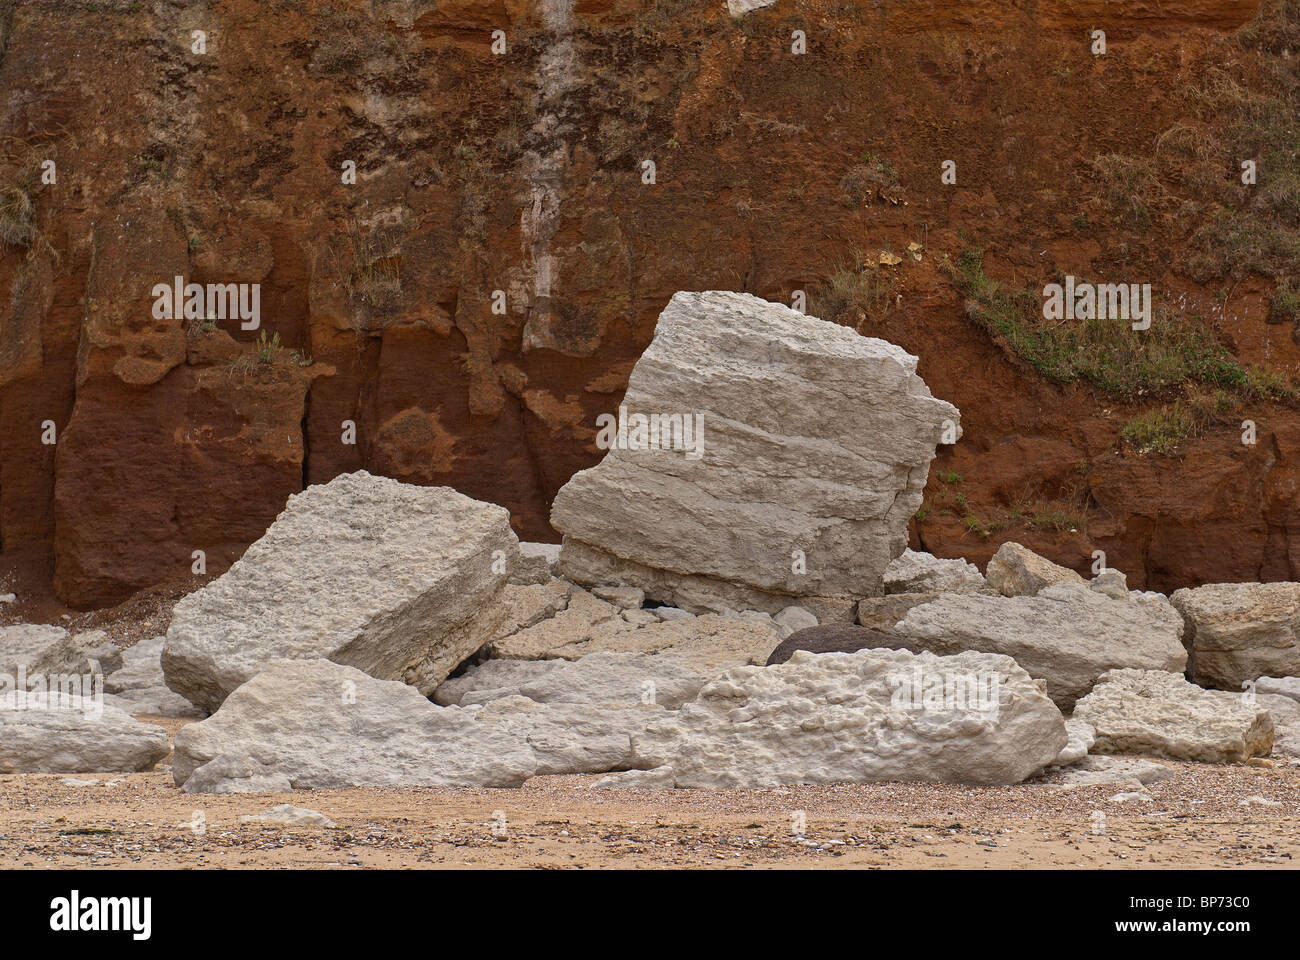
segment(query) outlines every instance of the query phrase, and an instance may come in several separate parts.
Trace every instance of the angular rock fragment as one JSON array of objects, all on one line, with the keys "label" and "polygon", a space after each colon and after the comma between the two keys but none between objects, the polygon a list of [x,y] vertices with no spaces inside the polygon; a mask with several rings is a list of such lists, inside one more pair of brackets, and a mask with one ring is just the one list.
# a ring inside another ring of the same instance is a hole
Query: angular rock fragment
[{"label": "angular rock fragment", "polygon": [[887,566],[883,579],[883,587],[886,594],[899,594],[933,592],[975,592],[986,589],[988,585],[975,565],[959,559],[943,559],[908,548]]},{"label": "angular rock fragment", "polygon": [[88,675],[108,673],[120,668],[123,662],[122,653],[103,631],[93,629],[73,636],[60,626],[37,624],[18,624],[0,628],[0,671],[15,676],[21,671],[29,677],[65,674]]},{"label": "angular rock fragment", "polygon": [[359,471],[295,494],[267,532],[224,575],[176,604],[162,660],[168,686],[203,709],[214,711],[231,692],[269,662],[281,658],[327,658],[359,668],[377,678],[401,680],[427,693],[492,636],[506,612],[500,600],[519,551],[505,508],[468,499],[450,488],[408,485]]},{"label": "angular rock fragment", "polygon": [[1195,683],[1231,691],[1241,691],[1243,683],[1265,676],[1278,677],[1300,674],[1300,583],[1279,582],[1275,583],[1222,583],[1175,591],[1169,599],[1185,618],[1184,641],[1189,651],[1188,676]]},{"label": "angular rock fragment", "polygon": [[1053,766],[1063,766],[1075,763],[1085,757],[1095,742],[1096,732],[1092,726],[1084,721],[1068,718],[1065,722],[1068,738],[1067,745],[1053,762]]},{"label": "angular rock fragment", "polygon": [[[660,316],[653,341],[633,369],[621,413],[623,425],[602,463],[575,475],[556,495],[551,524],[565,535],[558,569],[564,577],[583,584],[621,583],[642,588],[649,600],[698,612],[751,609],[773,613],[811,597],[854,598],[879,594],[885,568],[906,546],[906,523],[919,504],[935,448],[946,430],[949,443],[958,436],[956,407],[933,397],[916,372],[916,358],[895,346],[742,293],[677,293]],[[690,426],[692,444],[666,442],[684,439],[680,427]]]},{"label": "angular rock fragment", "polygon": [[1077,702],[1073,718],[1091,724],[1097,732],[1093,752],[1117,754],[1145,754],[1210,763],[1241,762],[1252,756],[1268,755],[1273,743],[1273,722],[1267,710],[1259,708],[1242,695],[1204,689],[1187,681],[1181,674],[1152,670],[1122,669],[1106,672],[1089,694]]},{"label": "angular rock fragment", "polygon": [[1176,774],[1174,770],[1162,764],[1139,758],[1121,757],[1105,755],[1089,755],[1068,766],[1053,769],[1047,777],[1048,782],[1064,787],[1073,788],[1115,784],[1129,784],[1140,786],[1170,778]]},{"label": "angular rock fragment", "polygon": [[511,576],[510,583],[519,585],[546,584],[554,577],[560,549],[560,544],[528,542],[519,542],[520,561]]},{"label": "angular rock fragment", "polygon": [[651,722],[643,735],[633,737],[637,768],[672,765],[676,787],[765,787],[779,784],[916,780],[984,784],[1016,784],[1054,761],[1068,741],[1061,713],[1035,682],[1008,657],[970,652],[949,658],[891,650],[865,650],[850,654],[797,652],[788,663],[763,668],[737,667],[706,684],[697,699]]},{"label": "angular rock fragment", "polygon": [[971,650],[1009,655],[1032,676],[1046,680],[1048,694],[1065,710],[1091,689],[1101,674],[1114,668],[1128,667],[1181,672],[1187,660],[1181,640],[1182,618],[1161,596],[1140,594],[1121,601],[1089,589],[1082,583],[1062,583],[1044,588],[1034,596],[947,595],[913,609],[892,629],[912,649],[947,654]]},{"label": "angular rock fragment", "polygon": [[1046,587],[1059,583],[1085,583],[1084,579],[1074,571],[1051,562],[1018,543],[1008,541],[1002,544],[987,566],[985,576],[987,584],[1005,596],[1034,596]]},{"label": "angular rock fragment", "polygon": [[594,789],[671,789],[676,785],[672,766],[663,766],[649,770],[632,770],[608,775],[590,786]]},{"label": "angular rock fragment", "polygon": [[335,823],[320,812],[286,803],[278,805],[260,814],[246,815],[239,818],[241,822],[281,824],[295,826],[311,826],[334,827]]},{"label": "angular rock fragment", "polygon": [[862,627],[884,632],[892,631],[895,625],[902,621],[913,608],[938,599],[945,594],[938,592],[896,594],[863,599],[857,604],[856,621]]}]

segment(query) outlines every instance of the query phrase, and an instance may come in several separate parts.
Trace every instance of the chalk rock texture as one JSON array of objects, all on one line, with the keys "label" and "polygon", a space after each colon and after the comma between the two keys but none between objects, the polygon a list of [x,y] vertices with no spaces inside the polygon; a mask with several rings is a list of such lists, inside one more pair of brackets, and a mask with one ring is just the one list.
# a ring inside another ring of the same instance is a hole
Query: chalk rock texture
[{"label": "chalk rock texture", "polygon": [[[649,723],[643,736],[633,738],[638,768],[672,765],[676,787],[761,787],[795,783],[856,782],[899,779],[984,784],[1016,784],[1051,763],[1068,743],[1062,714],[1034,681],[1008,657],[971,652],[948,658],[890,650],[865,650],[850,654],[797,652],[785,665],[735,668],[705,685],[697,699]],[[972,710],[970,702],[938,702],[928,705],[916,698],[898,698],[898,693],[917,676],[984,681],[995,693],[992,710]]]},{"label": "chalk rock texture", "polygon": [[434,705],[408,684],[378,680],[355,669],[325,660],[276,660],[233,693],[210,719],[184,726],[176,736],[172,776],[188,792],[280,792],[290,789],[331,789],[357,785],[512,787],[538,775],[605,772],[636,767],[631,738],[665,710],[658,704],[623,701],[541,703],[513,694],[467,707]]},{"label": "chalk rock texture", "polygon": [[16,624],[0,628],[0,671],[15,676],[21,667],[29,678],[38,675],[76,674],[80,675],[110,673],[123,665],[122,653],[102,630],[93,630],[73,635],[60,626],[39,624]]},{"label": "chalk rock texture", "polygon": [[1260,677],[1255,686],[1257,694],[1268,694],[1284,696],[1300,703],[1300,677],[1290,676],[1288,677]]},{"label": "chalk rock texture", "polygon": [[[955,440],[959,412],[933,396],[916,372],[916,358],[896,346],[746,294],[714,291],[676,293],[660,316],[653,340],[634,367],[624,400],[628,442],[616,441],[599,465],[577,473],[556,495],[550,521],[564,535],[559,574],[585,586],[618,583],[643,589],[648,600],[697,612],[752,609],[774,614],[805,597],[851,598],[878,595],[886,566],[907,546],[907,521],[919,507],[930,464],[947,420]],[[641,443],[632,418],[680,415],[692,422],[702,416],[701,454]]]},{"label": "chalk rock texture", "polygon": [[161,654],[166,642],[165,635],[139,641],[133,646],[122,651],[123,666],[104,677],[104,689],[113,699],[115,705],[132,714],[144,713],[172,717],[187,717],[202,716],[206,713],[166,686],[161,661]]},{"label": "chalk rock texture", "polygon": [[1300,583],[1276,582],[1272,583],[1222,583],[1175,591],[1169,599],[1185,618],[1184,641],[1189,651],[1188,676],[1194,683],[1231,691],[1241,691],[1243,682],[1266,676],[1279,677],[1300,674],[1300,645],[1296,642],[1300,627]]},{"label": "chalk rock texture", "polygon": [[0,773],[76,773],[149,771],[171,751],[166,731],[161,727],[140,722],[113,706],[95,702],[94,698],[73,696],[42,698],[35,702],[22,692],[11,691],[0,696]]},{"label": "chalk rock texture", "polygon": [[1274,724],[1274,737],[1271,755],[1300,758],[1300,702],[1285,696],[1273,694],[1263,694],[1256,697],[1256,707],[1267,710]]},{"label": "chalk rock texture", "polygon": [[1009,541],[1002,544],[986,567],[985,576],[987,584],[1005,596],[1034,596],[1044,588],[1059,583],[1085,583],[1084,579],[1074,571],[1051,562],[1018,543]]},{"label": "chalk rock texture", "polygon": [[975,565],[959,559],[943,559],[908,548],[888,565],[883,575],[883,587],[886,594],[899,594],[933,592],[976,592],[987,588],[987,583]]},{"label": "chalk rock texture", "polygon": [[566,659],[574,660],[599,651],[650,654],[668,654],[698,663],[703,667],[762,664],[780,641],[780,629],[768,615],[751,612],[734,616],[711,615],[678,617],[661,621],[649,611],[634,611],[646,614],[643,621],[628,620],[628,612],[579,588],[573,588],[562,611],[494,641],[483,651],[492,658],[524,660]]},{"label": "chalk rock texture", "polygon": [[[495,736],[476,722],[470,711],[433,705],[413,687],[400,682],[376,679],[354,668],[320,660],[275,660],[232,693],[211,718],[184,726],[176,735],[173,777],[190,792],[244,792],[239,781],[248,781],[248,792],[269,792],[267,786],[279,784],[281,789],[340,788],[354,785],[409,786],[516,786],[533,773],[537,764],[527,745],[510,736]],[[203,771],[215,761],[219,778]]]},{"label": "chalk rock texture", "polygon": [[546,584],[554,577],[560,549],[560,544],[528,542],[520,542],[519,547],[520,556],[519,562],[511,576],[510,583],[515,584]]},{"label": "chalk rock texture", "polygon": [[1127,667],[1180,672],[1186,664],[1186,652],[1181,642],[1182,618],[1163,598],[1153,594],[1139,594],[1120,601],[1078,583],[1064,582],[1043,588],[1034,596],[946,595],[911,610],[893,629],[913,649],[948,654],[971,650],[1005,654],[1014,658],[1031,676],[1047,680],[1047,692],[1064,711],[1085,694],[1108,669]]},{"label": "chalk rock texture", "polygon": [[1056,785],[1069,788],[1086,787],[1113,784],[1126,784],[1136,787],[1171,778],[1176,774],[1172,768],[1152,761],[1134,757],[1123,757],[1104,755],[1089,755],[1068,766],[1053,769],[1046,779]]},{"label": "chalk rock texture", "polygon": [[1268,712],[1240,694],[1206,690],[1187,681],[1181,674],[1152,670],[1122,669],[1106,672],[1091,692],[1077,703],[1073,718],[1091,724],[1097,732],[1093,752],[1117,754],[1133,753],[1212,763],[1241,762],[1249,757],[1269,754],[1273,741],[1273,722]]},{"label": "chalk rock texture", "polygon": [[1063,766],[1073,764],[1086,756],[1095,742],[1096,734],[1095,728],[1083,721],[1071,718],[1065,721],[1068,739],[1066,746],[1053,762],[1053,766]]},{"label": "chalk rock texture", "polygon": [[712,674],[722,670],[694,669],[689,660],[682,661],[668,654],[650,655],[631,653],[595,652],[574,661],[558,659],[532,661],[518,660],[489,660],[469,668],[463,675],[446,681],[435,691],[433,699],[438,704],[465,706],[513,696],[522,696],[539,703],[560,703],[652,702],[669,709],[676,709],[695,696]]},{"label": "chalk rock texture", "polygon": [[922,592],[886,595],[881,597],[865,598],[858,603],[856,613],[856,621],[859,625],[867,628],[886,632],[891,631],[896,624],[903,620],[911,609],[938,599],[944,594],[940,592]]},{"label": "chalk rock texture", "polygon": [[168,687],[209,712],[271,660],[325,658],[356,667],[380,679],[401,680],[428,694],[460,663],[491,638],[506,613],[500,599],[519,551],[505,508],[476,501],[447,488],[409,485],[359,471],[295,494],[267,532],[224,575],[176,604],[162,659]]}]

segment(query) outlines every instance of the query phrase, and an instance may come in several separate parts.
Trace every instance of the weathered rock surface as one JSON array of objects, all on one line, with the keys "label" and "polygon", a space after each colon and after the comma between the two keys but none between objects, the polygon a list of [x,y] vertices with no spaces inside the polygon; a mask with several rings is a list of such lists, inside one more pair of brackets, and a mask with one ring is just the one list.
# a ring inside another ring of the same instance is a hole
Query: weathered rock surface
[{"label": "weathered rock surface", "polygon": [[672,766],[663,766],[648,770],[631,770],[609,775],[592,784],[592,789],[672,789],[676,785]]},{"label": "weathered rock surface", "polygon": [[1185,618],[1184,642],[1189,650],[1188,677],[1197,684],[1240,692],[1243,683],[1264,676],[1276,677],[1300,674],[1300,645],[1296,642],[1300,627],[1300,583],[1276,582],[1272,583],[1222,583],[1175,591],[1169,599]]},{"label": "weathered rock surface", "polygon": [[1072,764],[1085,757],[1095,742],[1096,732],[1092,726],[1084,721],[1071,718],[1065,721],[1068,739],[1066,746],[1053,762],[1053,766],[1063,766]]},{"label": "weathered rock surface", "polygon": [[1300,702],[1285,696],[1273,694],[1262,694],[1256,696],[1256,707],[1267,710],[1274,726],[1274,737],[1271,755],[1300,758]]},{"label": "weathered rock surface", "polygon": [[289,789],[331,789],[354,785],[515,787],[532,776],[567,773],[595,773],[636,767],[631,738],[665,708],[638,702],[538,702],[513,694],[471,707],[437,706],[403,683],[378,680],[350,667],[323,660],[279,661],[273,663],[235,691],[212,718],[185,726],[178,734],[172,774],[187,792],[278,792]]},{"label": "weathered rock surface", "polygon": [[852,625],[835,623],[818,626],[797,631],[781,642],[768,657],[766,664],[771,665],[787,662],[796,651],[804,650],[814,653],[851,653],[864,649],[906,649],[906,642],[893,634]]},{"label": "weathered rock surface", "polygon": [[913,608],[940,598],[943,594],[939,592],[897,594],[862,599],[857,606],[856,621],[860,626],[884,632],[892,631],[893,627],[907,616],[908,612]]},{"label": "weathered rock surface", "polygon": [[63,627],[41,624],[18,624],[0,628],[0,671],[14,675],[22,668],[29,677],[37,675],[46,676],[62,674],[86,675],[108,673],[120,668],[123,662],[122,653],[103,631],[94,630],[71,636]]},{"label": "weathered rock surface", "polygon": [[[866,650],[851,654],[796,653],[788,663],[763,668],[737,667],[705,685],[697,699],[651,723],[634,743],[639,768],[672,765],[677,787],[757,787],[793,783],[856,782],[897,779],[989,784],[1017,783],[1051,763],[1068,743],[1061,713],[1033,680],[1008,657],[973,653],[944,658],[904,651]],[[996,681],[996,710],[971,710],[968,704],[909,704],[896,693],[918,673],[945,677],[981,677]]]},{"label": "weathered rock surface", "polygon": [[1030,675],[1047,681],[1048,694],[1065,710],[1093,687],[1099,676],[1109,669],[1127,667],[1180,672],[1186,664],[1186,653],[1181,642],[1182,618],[1161,596],[1140,594],[1118,601],[1079,583],[1061,583],[1041,589],[1036,596],[945,595],[930,603],[913,608],[893,630],[913,648],[946,655],[969,649],[1012,656]]},{"label": "weathered rock surface", "polygon": [[202,708],[214,711],[228,694],[274,658],[327,658],[356,667],[381,679],[400,679],[427,693],[494,634],[506,612],[500,600],[518,551],[505,509],[476,501],[447,488],[408,485],[362,472],[343,475],[293,496],[269,530],[224,575],[176,604],[162,660],[168,686]]},{"label": "weathered rock surface", "polygon": [[[945,420],[956,437],[957,409],[933,396],[916,372],[916,358],[896,346],[745,294],[716,291],[675,294],[659,318],[654,339],[633,368],[624,400],[631,442],[611,448],[599,465],[574,475],[555,497],[551,524],[565,535],[559,566],[560,574],[581,584],[621,583],[642,588],[650,600],[700,612],[730,607],[775,613],[804,596],[854,597],[879,595],[885,566],[906,547],[906,522],[916,510]],[[632,417],[680,415],[692,424],[702,417],[699,451],[639,446]],[[805,565],[791,563],[795,550],[804,552]]]},{"label": "weathered rock surface", "polygon": [[0,773],[72,773],[149,771],[171,751],[164,728],[140,722],[115,707],[82,697],[54,697],[35,704],[21,692],[0,693]]},{"label": "weathered rock surface", "polygon": [[190,792],[276,792],[283,789],[329,789],[355,785],[416,786],[515,786],[534,774],[537,764],[532,751],[516,737],[496,734],[476,722],[472,711],[433,705],[413,687],[396,681],[379,680],[354,668],[325,660],[283,660],[272,662],[230,695],[220,709],[208,719],[186,725],[176,734],[172,776]]},{"label": "weathered rock surface", "polygon": [[520,557],[519,562],[511,576],[510,583],[519,585],[546,584],[554,577],[560,549],[560,544],[528,542],[520,542],[519,547]]},{"label": "weathered rock surface", "polygon": [[1134,757],[1122,757],[1106,755],[1090,755],[1068,766],[1053,768],[1045,778],[1047,782],[1063,787],[1072,788],[1114,784],[1125,784],[1136,788],[1175,776],[1173,768],[1152,761]]},{"label": "weathered rock surface", "polygon": [[1212,763],[1236,762],[1270,753],[1273,741],[1273,724],[1268,711],[1251,705],[1242,695],[1202,689],[1178,674],[1154,670],[1119,669],[1105,673],[1090,694],[1078,701],[1073,717],[1093,725],[1096,731],[1095,753],[1135,753]]},{"label": "weathered rock surface", "polygon": [[739,665],[747,663],[762,664],[780,641],[779,629],[769,616],[750,613],[734,616],[712,614],[659,621],[648,617],[630,622],[623,610],[579,588],[573,589],[563,610],[513,634],[495,639],[484,652],[492,658],[529,660],[576,659],[598,651],[652,654],[668,654],[700,664],[701,668]]},{"label": "weathered rock surface", "polygon": [[1255,684],[1257,694],[1270,694],[1284,696],[1300,703],[1300,677],[1260,677]]},{"label": "weathered rock surface", "polygon": [[986,589],[988,585],[976,566],[961,559],[941,559],[930,554],[914,551],[909,548],[887,566],[883,578],[883,588],[886,594],[899,594],[933,592],[974,592]]},{"label": "weathered rock surface", "polygon": [[161,654],[166,642],[165,635],[143,640],[122,652],[123,666],[105,677],[103,682],[106,693],[114,696],[114,704],[131,713],[145,713],[171,717],[190,717],[206,715],[203,711],[166,686],[161,661]]},{"label": "weathered rock surface", "polygon": [[435,691],[433,699],[438,704],[466,706],[511,696],[522,696],[538,703],[566,703],[651,702],[673,710],[693,698],[715,670],[701,671],[669,654],[650,655],[630,653],[595,652],[574,661],[558,659],[533,661],[513,660],[489,660],[470,668],[461,676],[446,681]]},{"label": "weathered rock surface", "polygon": [[1051,562],[1018,543],[1008,541],[1001,545],[986,567],[985,578],[988,584],[1003,595],[1008,597],[1037,595],[1043,588],[1059,583],[1085,583],[1084,579],[1074,571]]}]

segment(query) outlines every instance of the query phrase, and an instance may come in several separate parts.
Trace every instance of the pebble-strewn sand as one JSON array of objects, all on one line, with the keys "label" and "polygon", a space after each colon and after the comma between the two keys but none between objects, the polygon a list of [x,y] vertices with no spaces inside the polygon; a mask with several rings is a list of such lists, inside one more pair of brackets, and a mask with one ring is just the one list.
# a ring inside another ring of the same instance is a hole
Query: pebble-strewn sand
[{"label": "pebble-strewn sand", "polygon": [[[299,868],[420,867],[932,867],[1291,867],[1300,862],[1300,766],[1211,766],[1169,762],[1178,775],[1148,787],[1153,802],[1110,802],[1120,785],[1068,790],[1042,783],[996,788],[901,783],[718,791],[594,791],[595,776],[539,777],[518,790],[370,788],[257,796],[186,795],[172,785],[169,770],[127,775],[13,775],[0,777],[0,867],[295,867]],[[286,802],[318,810],[337,823],[333,829],[241,823],[238,818]],[[791,834],[797,810],[807,819],[803,838]],[[504,837],[493,836],[496,811],[505,818]]]}]

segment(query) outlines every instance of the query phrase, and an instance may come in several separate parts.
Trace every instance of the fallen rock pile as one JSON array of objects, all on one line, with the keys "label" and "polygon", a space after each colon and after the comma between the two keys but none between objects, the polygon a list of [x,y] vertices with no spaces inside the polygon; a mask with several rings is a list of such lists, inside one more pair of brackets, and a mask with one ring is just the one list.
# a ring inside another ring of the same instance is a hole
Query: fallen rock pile
[{"label": "fallen rock pile", "polygon": [[[1002,544],[982,575],[973,564],[905,549],[907,521],[917,507],[937,442],[956,440],[958,411],[932,396],[901,349],[742,294],[677,294],[632,375],[623,412],[703,418],[703,444],[686,450],[616,442],[599,466],[577,474],[556,497],[554,518],[565,544],[518,544],[506,510],[443,488],[415,487],[358,471],[301,492],[231,570],[176,604],[168,633],[120,652],[105,634],[38,625],[0,627],[0,773],[149,770],[171,750],[165,730],[139,718],[207,716],[175,735],[171,777],[187,792],[277,792],[362,786],[515,787],[541,774],[602,774],[597,789],[733,788],[894,779],[1011,785],[1035,776],[1063,787],[1119,784],[1116,802],[1147,799],[1143,785],[1171,773],[1153,757],[1227,764],[1267,755],[1300,758],[1300,584],[1215,584],[1163,595],[1129,590],[1123,573],[1107,569],[1089,581],[1013,542]],[[281,805],[262,816],[266,823],[317,824],[312,812]],[[60,676],[78,680],[70,696],[40,696]]]}]

